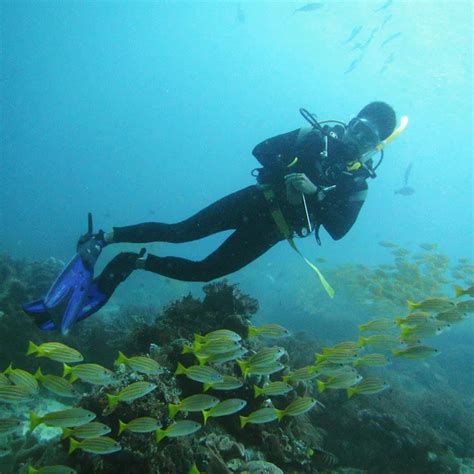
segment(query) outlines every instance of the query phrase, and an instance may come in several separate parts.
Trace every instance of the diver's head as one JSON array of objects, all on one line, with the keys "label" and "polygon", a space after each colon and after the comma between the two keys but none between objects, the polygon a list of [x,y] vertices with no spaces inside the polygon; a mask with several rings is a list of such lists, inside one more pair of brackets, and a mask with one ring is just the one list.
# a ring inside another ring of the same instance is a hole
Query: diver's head
[{"label": "diver's head", "polygon": [[392,134],[396,126],[396,116],[392,107],[383,102],[372,102],[363,108],[356,117],[349,122],[342,140],[344,143],[352,148],[355,155],[354,159],[361,159],[365,161],[364,157],[370,158],[378,145],[384,140]]}]

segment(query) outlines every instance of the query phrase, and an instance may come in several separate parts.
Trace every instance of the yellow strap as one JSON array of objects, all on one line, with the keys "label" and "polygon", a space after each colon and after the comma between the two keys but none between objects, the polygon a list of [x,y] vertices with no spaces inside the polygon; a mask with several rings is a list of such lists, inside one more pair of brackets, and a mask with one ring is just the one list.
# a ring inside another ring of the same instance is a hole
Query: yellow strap
[{"label": "yellow strap", "polygon": [[272,217],[280,232],[286,239],[290,245],[303,259],[306,263],[317,275],[323,287],[329,296],[333,299],[335,292],[316,265],[309,261],[298,249],[292,237],[292,234],[280,208],[275,200],[275,196],[273,190],[270,188],[264,188],[263,192],[266,199],[269,204]]}]

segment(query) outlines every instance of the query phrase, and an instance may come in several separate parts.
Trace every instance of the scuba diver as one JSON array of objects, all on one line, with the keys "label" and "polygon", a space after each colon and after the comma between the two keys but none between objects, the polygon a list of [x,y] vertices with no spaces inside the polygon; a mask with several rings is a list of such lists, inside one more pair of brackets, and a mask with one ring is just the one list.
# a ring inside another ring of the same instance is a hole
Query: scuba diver
[{"label": "scuba diver", "polygon": [[[287,239],[297,252],[292,236],[306,237],[313,231],[320,245],[319,230],[321,225],[334,240],[342,239],[354,224],[367,195],[367,179],[376,177],[376,171],[383,158],[383,147],[402,132],[406,125],[406,120],[396,129],[396,116],[392,107],[383,102],[372,102],[367,105],[347,124],[333,120],[320,122],[304,108],[299,111],[311,125],[266,140],[256,146],[252,152],[262,166],[252,171],[258,183],[223,197],[184,221],[172,224],[157,222],[150,222],[93,233],[90,213],[88,232],[79,239],[77,253],[54,283],[45,297],[23,306],[24,310],[35,318],[35,322],[42,330],[59,329],[64,335],[75,322],[86,318],[100,309],[109,299],[117,287],[137,268],[179,280],[201,282],[207,282],[239,270],[262,255],[279,242]],[[145,257],[145,251],[120,253],[109,262],[99,276],[93,277],[94,265],[104,247],[113,243],[190,242],[226,230],[234,231],[214,252],[199,262],[172,256],[159,257],[150,254]],[[327,291],[329,287],[318,270],[305,259],[316,271]],[[378,163],[374,165],[374,157],[379,152],[380,156]]]}]

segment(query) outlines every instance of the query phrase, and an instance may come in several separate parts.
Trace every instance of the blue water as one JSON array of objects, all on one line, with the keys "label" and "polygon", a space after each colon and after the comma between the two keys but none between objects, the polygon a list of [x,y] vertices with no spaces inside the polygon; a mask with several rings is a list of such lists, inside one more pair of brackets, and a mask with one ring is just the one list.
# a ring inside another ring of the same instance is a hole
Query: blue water
[{"label": "blue water", "polygon": [[[376,242],[385,239],[401,243],[438,242],[440,251],[452,257],[472,257],[474,245],[473,208],[472,3],[468,1],[444,2],[395,2],[384,10],[375,12],[384,2],[328,2],[313,12],[291,14],[305,2],[30,2],[2,1],[1,6],[1,162],[0,185],[1,220],[0,249],[17,257],[66,259],[73,253],[77,236],[85,230],[87,211],[93,211],[96,226],[105,229],[149,220],[179,221],[224,195],[255,182],[248,172],[258,165],[250,150],[263,139],[306,125],[297,109],[304,106],[324,119],[348,120],[370,101],[383,99],[394,107],[399,118],[408,114],[410,121],[406,132],[388,147],[377,179],[370,182],[369,196],[355,226],[343,240],[335,242],[322,230],[323,246],[319,249],[311,236],[298,244],[309,258],[321,256],[332,262],[376,263],[384,260],[386,253]],[[258,261],[230,277],[263,300],[270,290],[291,299],[293,274],[309,271],[283,242]],[[226,237],[222,235],[178,247],[167,244],[148,245],[148,250],[162,255],[173,254],[200,260]],[[126,285],[141,284],[160,289],[160,276],[137,274],[118,291],[118,297],[126,298]],[[417,190],[413,196],[395,195],[409,162],[413,164],[409,185]],[[373,39],[352,72],[344,74],[351,62],[360,56],[360,50],[350,50],[359,42],[364,42],[376,27]],[[343,44],[355,26],[364,26],[353,42]],[[177,284],[175,295],[202,286]],[[382,46],[384,41],[399,31],[400,35]],[[119,248],[106,252],[104,262]],[[380,71],[393,52],[393,61]]]}]

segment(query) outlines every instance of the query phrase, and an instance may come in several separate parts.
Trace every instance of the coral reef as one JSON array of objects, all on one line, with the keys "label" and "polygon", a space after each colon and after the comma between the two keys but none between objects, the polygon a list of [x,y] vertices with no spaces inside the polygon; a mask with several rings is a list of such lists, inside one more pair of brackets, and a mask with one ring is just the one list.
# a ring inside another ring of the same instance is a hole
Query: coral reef
[{"label": "coral reef", "polygon": [[[151,317],[149,307],[120,308],[120,323],[98,316],[81,324],[66,338],[60,338],[56,333],[41,333],[21,311],[21,302],[40,296],[45,291],[59,269],[56,261],[28,264],[2,255],[0,262],[0,367],[5,369],[9,364],[33,371],[40,365],[48,373],[62,374],[57,362],[25,356],[27,342],[59,341],[81,350],[86,362],[100,363],[111,369],[119,349],[128,355],[148,354],[165,369],[161,375],[141,375],[122,366],[116,367],[117,383],[112,386],[92,386],[76,382],[82,395],[75,405],[93,411],[99,420],[112,428],[111,437],[119,440],[123,450],[110,455],[92,455],[78,450],[68,456],[69,440],[61,440],[55,430],[46,437],[40,428],[32,432],[0,438],[0,446],[8,448],[0,458],[0,473],[25,473],[28,465],[66,464],[86,474],[188,473],[193,465],[209,474],[232,473],[374,473],[452,473],[467,469],[474,455],[471,443],[474,425],[472,405],[451,383],[449,368],[434,360],[427,364],[408,367],[399,361],[386,369],[381,369],[391,388],[378,395],[348,399],[344,391],[331,390],[318,395],[313,382],[297,382],[292,392],[269,399],[254,398],[252,385],[263,381],[262,376],[249,375],[241,388],[224,392],[211,389],[209,393],[221,399],[238,398],[246,400],[248,404],[241,413],[211,419],[193,435],[156,441],[153,433],[134,433],[126,431],[118,437],[119,420],[128,421],[144,416],[155,417],[163,428],[169,426],[168,404],[202,391],[202,384],[174,373],[179,362],[188,367],[196,363],[193,354],[182,354],[183,345],[192,343],[195,333],[204,334],[220,328],[232,329],[242,337],[242,345],[252,353],[269,343],[261,338],[246,338],[252,318],[258,311],[258,302],[224,281],[203,286],[204,296],[201,300],[190,295],[169,304]],[[247,415],[263,406],[285,407],[298,396],[315,396],[324,404],[300,416],[239,428],[239,414]],[[283,373],[313,363],[315,353],[320,352],[327,343],[321,336],[317,340],[305,331],[270,343],[285,347],[286,353],[281,360],[286,367]],[[144,397],[109,408],[106,393],[116,393],[136,381],[151,381],[158,387]],[[28,405],[0,405],[0,417],[15,414],[26,420],[29,410],[51,411],[54,400],[48,402],[42,395]],[[218,366],[221,374],[241,377],[240,369],[234,361]],[[179,413],[177,418],[203,422],[201,413]],[[280,380],[282,372],[270,376],[267,380]]]}]

